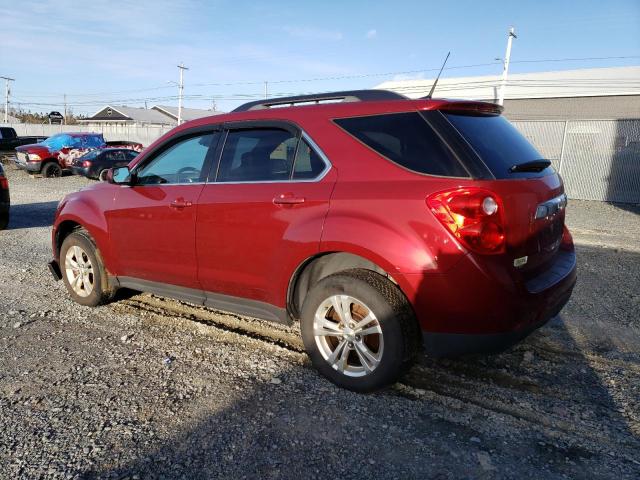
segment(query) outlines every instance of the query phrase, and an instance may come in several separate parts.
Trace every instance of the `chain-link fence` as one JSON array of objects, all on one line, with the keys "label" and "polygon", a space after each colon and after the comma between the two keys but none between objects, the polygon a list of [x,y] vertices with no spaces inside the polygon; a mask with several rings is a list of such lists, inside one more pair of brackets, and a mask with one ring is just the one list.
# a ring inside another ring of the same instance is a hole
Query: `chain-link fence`
[{"label": "chain-link fence", "polygon": [[[640,119],[629,120],[513,121],[514,125],[537,147],[543,157],[551,160],[555,168],[562,175],[569,198],[631,203],[640,203]],[[80,125],[17,124],[13,125],[19,135],[39,135],[46,136],[65,131],[101,131],[107,140],[123,140],[136,141],[146,146],[174,127],[159,125],[135,125],[117,124],[94,126]]]},{"label": "chain-link fence", "polygon": [[635,120],[581,120],[559,121],[513,121],[514,125],[537,147],[542,156],[551,160],[564,179],[566,192],[569,198],[631,203],[640,203],[640,119]]}]

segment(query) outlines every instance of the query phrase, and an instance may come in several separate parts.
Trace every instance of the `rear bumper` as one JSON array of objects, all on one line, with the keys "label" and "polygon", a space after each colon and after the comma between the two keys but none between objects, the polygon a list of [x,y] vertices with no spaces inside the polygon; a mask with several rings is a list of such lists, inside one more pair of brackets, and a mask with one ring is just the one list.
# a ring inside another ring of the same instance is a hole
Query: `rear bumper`
[{"label": "rear bumper", "polygon": [[504,332],[484,334],[463,334],[457,333],[423,332],[423,344],[427,353],[431,356],[439,358],[454,357],[471,354],[488,354],[499,353],[514,345],[545,324],[559,313],[569,300],[573,287],[561,298],[544,310],[539,320],[522,328]]},{"label": "rear bumper", "polygon": [[540,276],[525,283],[516,281],[517,275],[495,268],[484,268],[470,257],[462,261],[446,274],[434,275],[406,275],[404,279],[410,284],[405,291],[413,306],[423,332],[423,340],[427,353],[436,356],[456,356],[465,354],[498,352],[512,345],[546,323],[560,312],[570,298],[577,278],[575,252],[564,251],[559,254],[554,265]]},{"label": "rear bumper", "polygon": [[75,166],[71,166],[70,169],[71,172],[76,175],[88,177],[90,176],[90,172],[88,168],[86,168]]}]

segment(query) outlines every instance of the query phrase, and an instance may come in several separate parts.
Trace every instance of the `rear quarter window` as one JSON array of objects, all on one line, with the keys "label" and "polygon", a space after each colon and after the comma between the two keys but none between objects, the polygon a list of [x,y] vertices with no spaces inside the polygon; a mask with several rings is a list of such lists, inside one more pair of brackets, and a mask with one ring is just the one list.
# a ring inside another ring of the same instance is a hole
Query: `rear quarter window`
[{"label": "rear quarter window", "polygon": [[337,119],[334,122],[348,133],[379,154],[391,161],[414,172],[431,175],[454,177],[469,177],[469,174],[454,154],[435,132],[423,117],[417,112],[399,113]]}]

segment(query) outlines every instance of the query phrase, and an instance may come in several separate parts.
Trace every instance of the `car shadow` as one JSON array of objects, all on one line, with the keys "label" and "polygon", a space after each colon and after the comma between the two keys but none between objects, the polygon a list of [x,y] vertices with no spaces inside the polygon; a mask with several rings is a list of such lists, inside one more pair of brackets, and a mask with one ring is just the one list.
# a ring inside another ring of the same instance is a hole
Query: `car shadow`
[{"label": "car shadow", "polygon": [[58,202],[53,201],[51,202],[46,202],[22,204],[12,204],[10,208],[10,219],[8,229],[14,230],[41,227],[47,227],[53,224],[54,217]]}]

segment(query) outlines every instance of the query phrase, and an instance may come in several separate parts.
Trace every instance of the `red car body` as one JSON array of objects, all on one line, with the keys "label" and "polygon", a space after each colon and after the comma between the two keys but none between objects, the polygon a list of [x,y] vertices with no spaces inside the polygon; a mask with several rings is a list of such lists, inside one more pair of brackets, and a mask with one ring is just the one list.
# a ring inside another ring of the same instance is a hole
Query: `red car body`
[{"label": "red car body", "polygon": [[[70,169],[71,163],[74,159],[96,148],[129,148],[139,152],[143,147],[140,143],[125,141],[118,141],[106,142],[102,134],[86,132],[64,133],[47,138],[44,142],[16,147],[16,153],[15,162],[18,167],[33,173],[44,173],[47,164],[59,165],[57,172]],[[50,141],[56,137],[64,137],[68,140],[58,142]]]},{"label": "red car body", "polygon": [[[346,264],[385,273],[396,283],[413,308],[428,351],[439,356],[490,350],[516,341],[557,314],[569,298],[576,279],[575,256],[571,237],[564,224],[564,205],[556,201],[554,211],[537,219],[539,206],[563,197],[563,181],[551,168],[533,178],[491,179],[441,177],[419,174],[397,165],[362,143],[336,124],[336,119],[409,112],[492,109],[488,104],[425,99],[421,100],[364,101],[243,111],[195,120],[179,126],[152,144],[130,164],[133,169],[173,137],[212,126],[222,128],[255,122],[285,122],[300,128],[331,163],[320,179],[312,182],[208,183],[135,187],[101,183],[67,196],[58,206],[53,231],[53,270],[57,272],[62,239],[80,225],[94,238],[109,275],[122,286],[149,286],[166,285],[168,294],[204,304],[212,297],[222,309],[235,310],[235,299],[246,299],[244,313],[273,320],[295,320],[304,294],[298,287],[310,264],[331,255],[342,254]],[[461,190],[488,192],[502,204],[503,245],[493,254],[479,253],[455,236],[436,216],[438,193]]]}]

